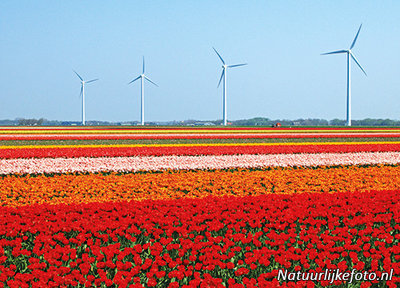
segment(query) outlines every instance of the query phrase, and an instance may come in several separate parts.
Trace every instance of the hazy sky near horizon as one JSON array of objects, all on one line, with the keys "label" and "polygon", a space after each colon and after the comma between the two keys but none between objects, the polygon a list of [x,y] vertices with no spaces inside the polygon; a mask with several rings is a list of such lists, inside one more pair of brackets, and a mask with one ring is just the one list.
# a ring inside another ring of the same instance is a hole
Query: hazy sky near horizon
[{"label": "hazy sky near horizon", "polygon": [[141,74],[142,56],[146,58],[146,75],[160,86],[145,84],[145,121],[163,121],[192,119],[213,120],[222,118],[222,86],[217,88],[222,64],[212,49],[213,45],[228,64],[248,63],[247,66],[230,69],[228,73],[228,119],[233,120],[256,117],[287,119],[307,118],[346,119],[346,54],[320,56],[321,53],[342,49],[348,49],[361,22],[363,26],[353,51],[367,73],[368,77],[352,62],[352,119],[377,118],[400,119],[400,1],[348,1],[344,0],[332,1],[208,1],[55,1],[1,0],[0,8],[0,119],[31,118],[46,118],[52,120],[81,120],[80,82],[74,73],[73,68],[86,79],[101,78],[86,86],[86,120],[137,121],[140,117],[140,82],[126,84]]}]

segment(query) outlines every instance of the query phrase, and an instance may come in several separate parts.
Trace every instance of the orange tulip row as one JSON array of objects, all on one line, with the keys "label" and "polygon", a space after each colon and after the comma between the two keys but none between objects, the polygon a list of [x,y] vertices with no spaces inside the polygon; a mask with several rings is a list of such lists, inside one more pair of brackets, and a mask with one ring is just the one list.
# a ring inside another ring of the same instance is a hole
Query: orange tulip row
[{"label": "orange tulip row", "polygon": [[1,177],[0,186],[0,206],[13,207],[44,203],[53,204],[72,204],[98,202],[108,202],[137,200],[195,198],[202,198],[208,196],[236,196],[259,195],[271,193],[309,193],[347,191],[387,190],[400,190],[400,165],[374,165],[372,166],[346,166],[307,168],[285,167],[254,169],[205,170],[181,170],[177,171],[167,170],[158,172],[132,173],[123,174],[117,173],[90,173],[39,175],[9,175]]}]

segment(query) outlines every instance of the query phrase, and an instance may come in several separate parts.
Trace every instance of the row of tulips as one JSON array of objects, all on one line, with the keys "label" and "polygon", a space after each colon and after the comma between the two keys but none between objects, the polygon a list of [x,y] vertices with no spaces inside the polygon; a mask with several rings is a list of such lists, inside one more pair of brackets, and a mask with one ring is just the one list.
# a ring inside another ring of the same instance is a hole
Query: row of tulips
[{"label": "row of tulips", "polygon": [[64,157],[68,158],[75,157],[116,157],[139,156],[155,156],[178,155],[224,155],[247,154],[280,154],[303,153],[339,153],[362,152],[389,152],[400,151],[400,142],[395,141],[391,142],[308,142],[286,143],[240,143],[218,144],[160,144],[138,145],[87,145],[31,146],[27,147],[19,146],[0,146],[0,158],[55,158]]},{"label": "row of tulips", "polygon": [[117,132],[121,131],[130,132],[138,132],[140,133],[157,131],[168,132],[172,131],[183,132],[196,132],[201,131],[206,132],[219,131],[256,131],[277,132],[281,131],[286,132],[330,132],[334,131],[339,132],[400,132],[400,128],[392,127],[388,127],[384,128],[380,127],[370,127],[366,128],[360,127],[342,127],[338,128],[334,127],[289,127],[291,128],[284,127],[279,129],[268,127],[193,127],[161,126],[134,126],[136,127],[130,126],[125,127],[117,126],[90,126],[82,127],[60,126],[39,126],[33,127],[25,126],[18,126],[12,127],[0,127],[0,133],[30,133],[63,132],[67,133],[76,131],[81,132],[100,131],[105,133],[110,132]]},{"label": "row of tulips", "polygon": [[336,193],[285,195],[267,195],[255,197],[210,197],[201,201],[186,199],[167,201],[157,201],[83,204],[79,205],[35,205],[22,208],[0,208],[0,287],[63,287],[70,286],[101,287],[309,287],[325,287],[330,285],[329,281],[299,281],[280,283],[277,279],[278,270],[320,272],[326,269],[338,269],[343,272],[353,270],[375,272],[379,275],[383,272],[394,271],[392,281],[376,281],[348,284],[337,281],[332,282],[337,287],[398,287],[400,280],[400,191],[372,191],[363,193]]},{"label": "row of tulips", "polygon": [[302,166],[306,167],[311,166],[354,165],[389,164],[396,164],[400,163],[400,152],[362,152],[358,153],[329,153],[307,154],[255,154],[233,155],[214,155],[192,156],[152,156],[130,157],[103,157],[93,158],[89,157],[67,158],[56,158],[0,159],[0,174],[29,174],[52,173],[81,172],[90,172],[113,171],[118,172],[141,171],[172,170],[218,169],[237,168],[252,168],[271,167]]},{"label": "row of tulips", "polygon": [[27,140],[35,141],[42,140],[100,140],[105,139],[114,140],[131,139],[135,140],[152,139],[167,139],[171,140],[176,139],[269,139],[273,138],[280,139],[286,139],[297,138],[301,139],[308,138],[306,139],[321,138],[396,138],[400,137],[400,133],[364,133],[360,132],[356,133],[299,133],[294,132],[290,133],[270,133],[266,134],[260,133],[254,134],[248,133],[244,134],[240,133],[221,134],[223,133],[215,134],[204,134],[200,133],[192,134],[117,134],[38,134],[12,134],[0,135],[0,141],[7,141],[14,140],[12,141]]},{"label": "row of tulips", "polygon": [[14,207],[45,203],[52,204],[71,204],[95,202],[106,202],[138,200],[155,200],[189,198],[203,198],[209,196],[243,196],[273,194],[323,193],[353,191],[384,190],[400,190],[400,165],[377,165],[367,166],[295,167],[281,167],[257,169],[203,170],[166,170],[154,172],[120,173],[113,172],[107,173],[83,173],[24,175],[5,175],[0,178],[0,206]]}]

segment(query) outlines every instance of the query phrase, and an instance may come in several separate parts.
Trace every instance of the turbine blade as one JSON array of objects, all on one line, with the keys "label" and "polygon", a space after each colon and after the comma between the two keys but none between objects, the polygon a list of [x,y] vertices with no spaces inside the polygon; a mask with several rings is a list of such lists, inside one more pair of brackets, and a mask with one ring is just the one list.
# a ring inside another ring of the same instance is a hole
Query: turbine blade
[{"label": "turbine blade", "polygon": [[82,77],[74,70],[72,71],[78,76],[81,81],[83,81]]},{"label": "turbine blade", "polygon": [[225,61],[223,59],[214,47],[213,48],[214,50],[224,65],[225,65]]},{"label": "turbine blade", "polygon": [[219,87],[225,72],[225,70],[223,70],[221,76],[217,87]]},{"label": "turbine blade", "polygon": [[338,54],[342,53],[346,53],[349,51],[345,50],[338,50],[336,51],[331,52],[320,54],[323,55]]},{"label": "turbine blade", "polygon": [[361,24],[355,37],[350,47],[350,50],[353,48],[356,42],[360,32],[362,25],[363,24]]},{"label": "turbine blade", "polygon": [[83,85],[81,84],[80,94],[79,97],[82,97],[83,91]]},{"label": "turbine blade", "polygon": [[143,55],[143,67],[142,72],[143,70],[142,74],[146,73],[145,72],[145,60]]},{"label": "turbine blade", "polygon": [[141,78],[141,76],[138,76],[138,77],[129,82],[128,85],[132,83]]},{"label": "turbine blade", "polygon": [[151,80],[146,76],[144,76],[146,80],[147,80],[156,86],[159,87],[158,85]]},{"label": "turbine blade", "polygon": [[89,83],[99,80],[100,79],[92,79],[94,80],[90,80],[85,82],[86,84]]},{"label": "turbine blade", "polygon": [[246,62],[245,64],[241,64],[229,65],[228,68],[239,67],[240,66],[244,66],[248,64]]},{"label": "turbine blade", "polygon": [[367,77],[367,74],[358,61],[355,56],[351,53],[350,54],[352,58],[363,72]]}]

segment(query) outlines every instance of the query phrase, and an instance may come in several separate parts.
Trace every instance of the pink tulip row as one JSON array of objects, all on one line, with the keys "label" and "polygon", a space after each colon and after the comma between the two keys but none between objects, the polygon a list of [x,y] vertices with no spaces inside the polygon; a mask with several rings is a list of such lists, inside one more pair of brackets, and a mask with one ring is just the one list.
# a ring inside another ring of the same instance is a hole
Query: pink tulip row
[{"label": "pink tulip row", "polygon": [[345,138],[343,137],[352,138],[356,137],[363,138],[385,137],[387,138],[400,137],[400,133],[393,132],[385,133],[364,133],[360,132],[354,133],[349,132],[347,133],[319,133],[315,132],[311,133],[298,133],[293,132],[289,133],[173,133],[133,134],[115,134],[111,133],[103,134],[28,134],[6,134],[0,135],[0,141],[9,140],[81,140],[104,139],[114,139],[118,140],[127,139],[232,139],[239,138],[237,139],[246,138],[317,138],[315,137],[324,138]]},{"label": "pink tulip row", "polygon": [[237,168],[252,168],[274,166],[320,166],[341,165],[374,164],[395,164],[400,163],[400,152],[361,152],[357,153],[329,153],[307,154],[296,154],[232,155],[179,156],[160,156],[126,157],[105,157],[93,158],[89,157],[69,158],[41,158],[19,159],[0,159],[0,174],[28,174],[51,173],[80,172],[117,171],[141,171],[171,169],[214,169]]}]

